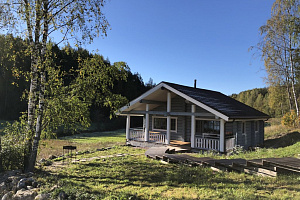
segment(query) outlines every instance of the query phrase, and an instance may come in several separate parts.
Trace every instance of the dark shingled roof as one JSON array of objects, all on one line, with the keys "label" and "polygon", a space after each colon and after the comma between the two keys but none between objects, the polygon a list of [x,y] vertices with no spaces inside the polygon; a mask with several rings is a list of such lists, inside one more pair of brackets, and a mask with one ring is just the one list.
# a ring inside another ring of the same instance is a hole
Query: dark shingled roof
[{"label": "dark shingled roof", "polygon": [[175,89],[196,100],[217,111],[227,116],[232,119],[262,119],[269,118],[269,116],[257,110],[238,101],[234,99],[219,92],[209,90],[190,87],[176,84],[167,82],[162,82],[164,83]]}]

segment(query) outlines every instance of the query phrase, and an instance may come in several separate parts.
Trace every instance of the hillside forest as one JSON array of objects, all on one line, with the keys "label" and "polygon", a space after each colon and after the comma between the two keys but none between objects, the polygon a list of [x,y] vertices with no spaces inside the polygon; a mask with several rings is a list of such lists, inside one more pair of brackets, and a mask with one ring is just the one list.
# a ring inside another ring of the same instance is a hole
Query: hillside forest
[{"label": "hillside forest", "polygon": [[[0,50],[0,120],[8,121],[18,120],[26,110],[28,104],[27,99],[30,82],[28,80],[27,75],[30,69],[30,56],[27,52],[28,48],[28,42],[18,37],[14,37],[11,35],[0,35],[0,46],[2,47]],[[54,64],[53,65],[60,70],[62,81],[65,85],[69,85],[77,76],[77,72],[79,65],[79,60],[83,60],[97,56],[103,61],[105,65],[112,66],[109,59],[105,59],[100,55],[91,53],[85,49],[81,48],[74,48],[67,46],[60,48],[55,44],[51,44],[53,53],[52,56]],[[139,73],[132,73],[129,67],[126,68],[126,79],[120,80],[115,80],[109,89],[115,94],[120,94],[127,99],[123,103],[130,101],[154,86],[153,80],[150,78],[149,82],[145,83]],[[123,118],[118,118],[112,114],[113,110],[106,106],[93,102],[89,109],[90,119],[96,130],[106,130],[122,128],[125,123]],[[67,130],[58,129],[56,133],[60,135],[65,134],[71,134]]]}]

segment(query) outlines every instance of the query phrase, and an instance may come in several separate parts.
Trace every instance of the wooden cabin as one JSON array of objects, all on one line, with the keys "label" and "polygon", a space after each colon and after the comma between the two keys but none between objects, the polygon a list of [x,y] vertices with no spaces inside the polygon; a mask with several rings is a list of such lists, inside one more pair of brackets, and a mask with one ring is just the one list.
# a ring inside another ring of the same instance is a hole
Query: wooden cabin
[{"label": "wooden cabin", "polygon": [[[128,143],[135,141],[146,143],[159,144],[169,144],[174,140],[186,142],[190,142],[191,148],[207,150],[215,150],[221,152],[227,152],[237,145],[239,145],[246,149],[257,146],[262,145],[264,141],[264,122],[269,116],[257,110],[231,98],[219,92],[185,86],[167,82],[161,82],[156,86],[129,103],[129,104],[119,109],[118,115],[127,116],[126,129],[126,138]],[[138,128],[130,127],[131,116],[136,116],[143,117],[143,127]]]}]

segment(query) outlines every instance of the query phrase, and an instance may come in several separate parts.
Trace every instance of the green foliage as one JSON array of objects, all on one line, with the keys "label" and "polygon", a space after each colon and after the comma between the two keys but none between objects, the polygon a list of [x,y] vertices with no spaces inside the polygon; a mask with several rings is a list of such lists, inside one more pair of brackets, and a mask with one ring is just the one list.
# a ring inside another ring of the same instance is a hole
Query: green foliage
[{"label": "green foliage", "polygon": [[22,93],[23,95],[24,90],[28,88],[28,84],[22,77],[23,74],[19,71],[28,71],[30,64],[30,57],[27,53],[28,49],[28,45],[25,41],[20,38],[16,38],[11,35],[0,35],[0,92],[0,119],[13,120],[20,118],[20,112],[26,111],[26,101],[21,101]]},{"label": "green foliage", "polygon": [[292,112],[287,112],[282,118],[282,122],[281,120],[282,125],[290,127],[298,127],[299,123],[299,119],[295,111],[295,110],[290,111]]},{"label": "green foliage", "polygon": [[269,115],[271,116],[275,116],[275,110],[270,107],[269,104],[269,93],[267,88],[256,88],[254,89],[245,91],[238,93],[240,94],[235,94],[231,95],[231,97],[243,103]]},{"label": "green foliage", "polygon": [[20,119],[20,121],[16,121],[12,123],[7,122],[7,123],[3,131],[4,135],[5,136],[0,136],[1,138],[0,147],[1,145],[0,152],[0,162],[2,162],[2,168],[4,171],[9,170],[19,169],[23,169],[24,152],[25,144],[26,140],[29,138],[25,135],[26,131],[26,124],[23,119]]},{"label": "green foliage", "polygon": [[300,39],[299,30],[300,14],[299,10],[300,2],[299,0],[276,0],[272,6],[271,17],[260,29],[260,33],[262,36],[262,41],[257,46],[264,61],[265,68],[267,73],[266,81],[269,86],[269,99],[270,107],[276,112],[272,115],[277,117],[282,116],[288,111],[295,110],[298,117],[299,115],[299,107],[298,103],[299,95],[299,65],[299,51]]}]

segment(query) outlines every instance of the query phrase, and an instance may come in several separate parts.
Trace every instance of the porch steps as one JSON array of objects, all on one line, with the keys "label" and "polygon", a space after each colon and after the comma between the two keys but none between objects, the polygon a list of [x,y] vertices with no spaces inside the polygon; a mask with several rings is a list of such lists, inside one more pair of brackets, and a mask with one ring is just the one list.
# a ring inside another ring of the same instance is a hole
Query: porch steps
[{"label": "porch steps", "polygon": [[174,149],[172,152],[168,147],[152,147],[146,151],[145,155],[150,158],[155,159],[161,160],[168,163],[174,163],[185,164],[191,166],[200,166],[209,167],[216,171],[232,171],[249,174],[268,177],[275,177],[281,174],[300,174],[300,159],[292,157],[278,158],[268,158],[247,160],[243,159],[215,159],[208,157],[194,157],[190,155],[186,154],[169,154],[174,153]]}]

